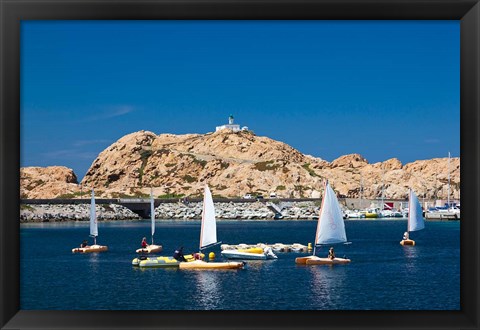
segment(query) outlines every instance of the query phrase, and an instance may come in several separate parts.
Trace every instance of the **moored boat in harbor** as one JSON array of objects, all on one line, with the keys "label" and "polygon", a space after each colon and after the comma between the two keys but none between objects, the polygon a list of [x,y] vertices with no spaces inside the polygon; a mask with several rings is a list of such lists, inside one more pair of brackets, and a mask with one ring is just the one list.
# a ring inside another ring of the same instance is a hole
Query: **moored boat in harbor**
[{"label": "moored boat in harbor", "polygon": [[255,249],[253,252],[252,249],[240,250],[235,249],[223,250],[221,253],[225,258],[230,259],[254,260],[260,260],[275,259],[279,258],[273,253],[272,247],[266,247],[263,249],[261,249],[261,252],[255,251],[260,248]]}]

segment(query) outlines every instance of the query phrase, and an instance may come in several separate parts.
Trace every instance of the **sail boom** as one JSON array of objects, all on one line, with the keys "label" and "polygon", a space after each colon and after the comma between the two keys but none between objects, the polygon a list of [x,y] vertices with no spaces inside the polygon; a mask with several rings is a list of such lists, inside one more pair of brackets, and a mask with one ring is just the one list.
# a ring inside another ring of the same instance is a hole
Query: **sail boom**
[{"label": "sail boom", "polygon": [[203,250],[214,246],[220,244],[222,244],[221,240],[220,242],[217,242],[209,244],[205,246],[201,246],[200,249],[201,250]]},{"label": "sail boom", "polygon": [[330,245],[335,244],[347,244],[352,243],[342,240],[328,240],[330,241],[325,241],[316,243],[316,246]]}]

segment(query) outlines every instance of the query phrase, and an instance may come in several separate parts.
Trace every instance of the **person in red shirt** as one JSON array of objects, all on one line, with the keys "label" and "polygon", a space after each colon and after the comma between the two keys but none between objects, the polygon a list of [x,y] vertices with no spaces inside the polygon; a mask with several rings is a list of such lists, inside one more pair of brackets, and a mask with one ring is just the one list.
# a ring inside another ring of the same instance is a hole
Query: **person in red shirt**
[{"label": "person in red shirt", "polygon": [[146,248],[148,245],[146,239],[146,237],[143,237],[141,244],[142,248]]}]

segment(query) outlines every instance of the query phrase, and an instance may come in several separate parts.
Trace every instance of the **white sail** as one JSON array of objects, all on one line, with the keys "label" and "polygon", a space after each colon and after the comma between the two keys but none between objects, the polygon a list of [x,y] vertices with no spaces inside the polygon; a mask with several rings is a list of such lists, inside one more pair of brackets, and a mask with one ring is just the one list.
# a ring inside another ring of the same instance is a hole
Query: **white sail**
[{"label": "white sail", "polygon": [[91,201],[90,216],[90,235],[94,237],[97,237],[98,235],[98,231],[96,214],[95,205],[95,201],[94,190],[92,189]]},{"label": "white sail", "polygon": [[151,231],[152,239],[153,241],[153,236],[155,232],[155,220],[154,203],[153,195],[153,191],[151,188],[150,196],[151,220]]},{"label": "white sail", "polygon": [[326,244],[343,243],[347,241],[344,223],[342,213],[335,193],[327,181],[325,189],[317,227],[317,231],[315,245]]},{"label": "white sail", "polygon": [[424,222],[422,209],[419,201],[416,195],[413,191],[414,190],[410,189],[409,200],[409,209],[408,222],[408,226],[407,230],[410,231],[416,231],[420,230],[424,228]]},{"label": "white sail", "polygon": [[202,218],[200,238],[200,250],[204,247],[212,244],[217,243],[216,223],[215,216],[215,212],[214,205],[211,193],[207,185],[205,185]]}]

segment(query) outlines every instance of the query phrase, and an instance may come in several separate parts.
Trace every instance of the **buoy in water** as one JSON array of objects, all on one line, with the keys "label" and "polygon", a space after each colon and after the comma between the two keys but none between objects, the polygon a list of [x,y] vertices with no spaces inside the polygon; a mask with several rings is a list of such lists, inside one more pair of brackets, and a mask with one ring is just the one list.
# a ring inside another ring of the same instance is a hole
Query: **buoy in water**
[{"label": "buoy in water", "polygon": [[214,260],[215,258],[215,253],[214,252],[210,252],[209,255],[209,260]]}]

